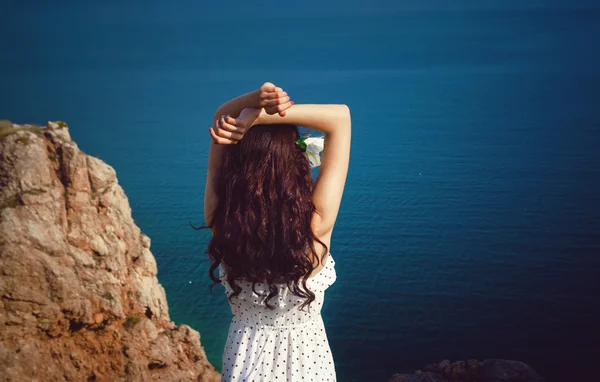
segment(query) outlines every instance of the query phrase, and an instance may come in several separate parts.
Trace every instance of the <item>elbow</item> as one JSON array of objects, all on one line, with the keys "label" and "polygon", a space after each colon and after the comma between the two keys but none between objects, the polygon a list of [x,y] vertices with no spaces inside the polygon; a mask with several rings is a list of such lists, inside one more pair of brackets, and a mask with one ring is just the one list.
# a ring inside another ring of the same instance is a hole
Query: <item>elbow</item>
[{"label": "elbow", "polygon": [[350,118],[350,110],[349,106],[345,104],[340,104],[342,105],[339,105],[340,110],[343,115],[349,118]]},{"label": "elbow", "polygon": [[340,106],[339,104],[340,112],[340,116],[342,120],[344,125],[348,127],[349,130],[351,127],[351,117],[350,108],[345,104],[341,104]]}]

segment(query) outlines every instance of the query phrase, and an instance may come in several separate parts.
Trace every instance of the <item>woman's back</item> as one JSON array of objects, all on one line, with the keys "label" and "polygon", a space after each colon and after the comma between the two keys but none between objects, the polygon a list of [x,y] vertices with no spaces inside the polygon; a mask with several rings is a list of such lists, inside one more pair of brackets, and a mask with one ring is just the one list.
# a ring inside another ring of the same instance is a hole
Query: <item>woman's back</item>
[{"label": "woman's back", "polygon": [[[263,283],[255,284],[254,289],[251,282],[238,282],[243,291],[229,302],[233,314],[228,337],[223,356],[223,381],[260,381],[264,380],[299,381],[336,381],[335,369],[321,314],[325,292],[337,279],[334,258],[329,254],[322,269],[315,275],[307,280],[307,285],[315,294],[315,299],[308,308],[300,309],[304,300],[292,294],[286,284],[277,284],[277,295],[271,304],[275,309],[268,309],[265,305],[265,299],[269,292],[268,285]],[[225,278],[226,273],[225,268],[220,268],[220,276],[228,297],[233,291]]]},{"label": "woman's back", "polygon": [[[301,324],[312,319],[319,315],[323,304],[325,290],[334,283],[337,277],[333,257],[329,254],[322,269],[312,277],[307,280],[307,285],[315,294],[316,298],[307,308],[299,309],[305,300],[289,292],[289,287],[283,283],[277,283],[278,296],[271,303],[276,308],[272,310],[265,308],[265,300],[270,291],[267,283],[256,283],[253,291],[252,282],[242,281],[236,283],[243,289],[230,303],[235,320],[260,325],[278,326],[292,324]],[[234,292],[229,284],[225,276],[226,272],[224,268],[220,268],[220,274],[222,283],[228,296]]]}]

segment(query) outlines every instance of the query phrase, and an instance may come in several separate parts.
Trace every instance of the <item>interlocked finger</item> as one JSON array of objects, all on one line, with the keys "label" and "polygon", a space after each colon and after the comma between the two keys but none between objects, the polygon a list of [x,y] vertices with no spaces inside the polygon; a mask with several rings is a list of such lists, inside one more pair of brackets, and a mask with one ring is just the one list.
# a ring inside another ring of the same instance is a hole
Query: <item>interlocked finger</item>
[{"label": "interlocked finger", "polygon": [[263,99],[274,98],[276,97],[288,95],[287,92],[286,92],[281,89],[282,90],[275,90],[268,92],[262,93],[261,98]]},{"label": "interlocked finger", "polygon": [[270,93],[267,93],[262,96],[260,100],[260,106],[264,108],[278,104],[278,100],[288,96],[289,95],[285,92],[274,92]]},{"label": "interlocked finger", "polygon": [[209,128],[209,132],[215,143],[220,144],[235,144],[238,142],[227,138],[222,137],[216,134],[213,128],[211,128],[213,127]]},{"label": "interlocked finger", "polygon": [[227,117],[221,117],[217,122],[217,126],[220,131],[236,132],[237,133],[244,134],[246,129],[242,126],[237,126],[236,124],[236,120],[229,116],[225,116]]},{"label": "interlocked finger", "polygon": [[286,96],[281,97],[277,98],[264,100],[262,103],[262,107],[270,107],[282,104],[284,104],[290,101],[290,97],[286,95]]},{"label": "interlocked finger", "polygon": [[260,101],[264,100],[276,98],[289,95],[284,91],[274,91],[272,92],[261,93],[260,99],[262,100]]},{"label": "interlocked finger", "polygon": [[292,102],[288,100],[288,102],[274,106],[269,107],[264,109],[266,113],[271,115],[279,113],[281,116],[285,115],[285,110],[286,110],[292,106]]},{"label": "interlocked finger", "polygon": [[291,107],[293,103],[292,102],[288,100],[286,103],[280,104],[276,106],[277,111],[280,112],[284,111]]},{"label": "interlocked finger", "polygon": [[217,134],[218,136],[232,140],[238,141],[242,139],[243,138],[243,134],[235,132],[228,131],[226,130],[220,129]]}]

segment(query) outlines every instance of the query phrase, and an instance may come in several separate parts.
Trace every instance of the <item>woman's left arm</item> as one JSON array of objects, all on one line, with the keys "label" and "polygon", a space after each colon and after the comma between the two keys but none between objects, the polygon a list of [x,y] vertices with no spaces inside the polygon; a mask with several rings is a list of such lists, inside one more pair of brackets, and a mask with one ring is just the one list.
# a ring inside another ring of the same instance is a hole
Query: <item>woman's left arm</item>
[{"label": "woman's left arm", "polygon": [[[264,108],[268,114],[277,114],[284,116],[286,111],[291,105],[290,99],[286,92],[272,84],[267,82],[258,89],[252,92],[237,97],[225,103],[218,108],[213,117],[213,123],[212,130],[218,132],[219,122],[222,116],[228,116],[233,118],[237,118],[243,110],[248,108],[259,109]],[[227,143],[236,143],[236,139],[229,139],[219,138],[220,142],[215,141],[214,136],[210,143],[207,173],[204,202],[204,213],[206,224],[212,226],[212,216],[216,207],[218,200],[218,196],[215,187],[217,183],[217,177],[221,168],[224,154],[229,148]],[[215,230],[211,227],[213,234]]]}]

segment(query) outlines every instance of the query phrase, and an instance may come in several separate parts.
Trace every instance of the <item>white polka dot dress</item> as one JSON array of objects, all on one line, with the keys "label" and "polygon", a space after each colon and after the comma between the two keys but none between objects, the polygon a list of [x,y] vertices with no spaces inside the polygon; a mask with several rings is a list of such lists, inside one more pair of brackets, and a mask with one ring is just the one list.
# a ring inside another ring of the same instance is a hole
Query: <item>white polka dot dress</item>
[{"label": "white polka dot dress", "polygon": [[[298,309],[304,300],[292,294],[286,284],[278,284],[279,295],[270,300],[270,304],[276,307],[272,310],[265,308],[264,300],[268,292],[267,284],[257,283],[255,289],[257,293],[252,292],[252,283],[244,282],[236,282],[242,289],[241,293],[230,302],[233,317],[223,355],[222,366],[222,382],[251,382],[331,382],[336,381],[334,362],[321,314],[325,290],[336,281],[335,263],[330,253],[324,267],[314,276],[308,279],[307,286],[315,295],[315,299],[310,306],[310,310],[305,307],[302,311]],[[220,267],[221,279],[228,295],[233,292],[225,278],[224,269]]]}]

